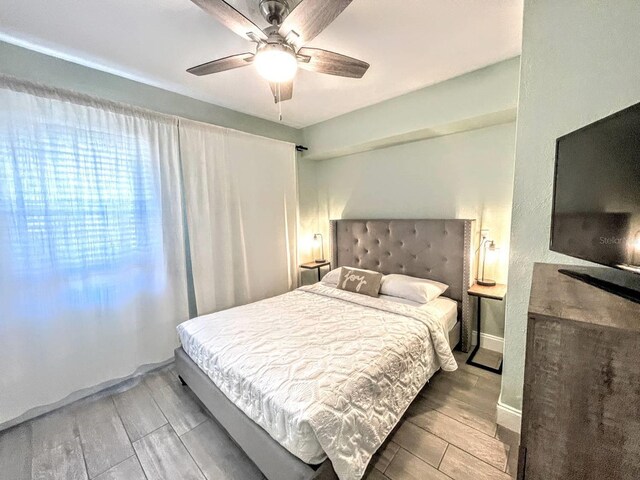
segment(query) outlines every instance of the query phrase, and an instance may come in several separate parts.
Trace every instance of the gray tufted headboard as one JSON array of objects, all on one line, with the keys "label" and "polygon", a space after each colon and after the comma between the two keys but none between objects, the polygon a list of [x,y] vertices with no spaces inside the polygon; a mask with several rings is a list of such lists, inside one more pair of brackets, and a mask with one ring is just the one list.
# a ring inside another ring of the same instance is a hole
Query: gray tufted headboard
[{"label": "gray tufted headboard", "polygon": [[473,323],[473,306],[467,294],[472,279],[473,237],[474,220],[447,220],[417,219],[419,220],[331,220],[331,241],[332,263],[334,267],[345,266],[374,270],[385,274],[398,273],[440,281],[450,286],[444,295],[459,302],[459,316],[462,328],[461,337],[461,349],[467,352],[471,346]]}]

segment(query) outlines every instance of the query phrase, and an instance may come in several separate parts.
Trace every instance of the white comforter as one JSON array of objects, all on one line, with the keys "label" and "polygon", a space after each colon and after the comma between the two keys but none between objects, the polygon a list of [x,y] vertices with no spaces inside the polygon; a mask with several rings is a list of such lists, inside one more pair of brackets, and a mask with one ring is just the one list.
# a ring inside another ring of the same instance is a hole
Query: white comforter
[{"label": "white comforter", "polygon": [[328,455],[340,480],[355,480],[361,478],[371,458],[422,387],[438,368],[451,371],[457,368],[448,343],[446,330],[436,316],[429,311],[316,284],[280,296],[190,320],[177,327],[184,350],[230,400],[288,450],[307,463],[319,463]]}]

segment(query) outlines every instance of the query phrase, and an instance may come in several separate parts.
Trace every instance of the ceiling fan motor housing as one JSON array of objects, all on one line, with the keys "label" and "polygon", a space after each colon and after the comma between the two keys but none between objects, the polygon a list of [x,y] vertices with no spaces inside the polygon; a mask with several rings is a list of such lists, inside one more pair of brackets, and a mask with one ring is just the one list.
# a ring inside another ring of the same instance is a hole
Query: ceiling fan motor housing
[{"label": "ceiling fan motor housing", "polygon": [[258,46],[256,50],[256,54],[266,51],[281,51],[290,55],[296,58],[296,53],[294,49],[289,45],[280,37],[280,39],[271,38],[266,42]]},{"label": "ceiling fan motor housing", "polygon": [[267,22],[272,25],[280,25],[289,12],[289,7],[286,0],[261,0],[259,6],[261,13]]}]

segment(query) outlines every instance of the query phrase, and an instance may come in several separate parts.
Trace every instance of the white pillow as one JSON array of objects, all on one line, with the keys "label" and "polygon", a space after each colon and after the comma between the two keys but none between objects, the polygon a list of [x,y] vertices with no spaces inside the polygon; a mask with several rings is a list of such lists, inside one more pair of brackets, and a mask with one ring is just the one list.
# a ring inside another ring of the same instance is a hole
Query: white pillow
[{"label": "white pillow", "polygon": [[335,286],[338,284],[341,272],[341,267],[332,270],[322,277],[321,282],[321,283],[336,287]]},{"label": "white pillow", "polygon": [[432,280],[418,278],[400,274],[390,274],[383,278],[380,290],[380,294],[402,298],[420,303],[426,303],[431,301],[438,297],[448,289],[448,285]]}]

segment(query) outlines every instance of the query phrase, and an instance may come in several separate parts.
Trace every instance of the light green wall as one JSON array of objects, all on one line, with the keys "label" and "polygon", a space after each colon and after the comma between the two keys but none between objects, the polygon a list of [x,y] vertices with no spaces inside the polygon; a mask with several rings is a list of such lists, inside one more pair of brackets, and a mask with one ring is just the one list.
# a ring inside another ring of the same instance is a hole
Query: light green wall
[{"label": "light green wall", "polygon": [[350,154],[378,147],[385,144],[395,144],[502,123],[515,120],[518,86],[519,56],[380,103],[354,111],[304,129],[305,144],[310,150],[304,154],[306,158],[334,158],[340,155]]},{"label": "light green wall", "polygon": [[[506,282],[506,272],[513,175],[513,161],[515,141],[515,122],[505,124],[340,158],[316,162],[316,172],[320,222],[326,225],[329,219],[352,218],[481,218],[502,250],[498,281]],[[499,302],[485,302],[483,332],[502,338],[504,311]]]},{"label": "light green wall", "polygon": [[63,88],[98,97],[137,106],[158,112],[169,114],[230,128],[258,135],[296,143],[300,143],[303,139],[302,131],[273,122],[255,117],[127,79],[3,42],[0,42],[0,73],[58,88]]},{"label": "light green wall", "polygon": [[[316,161],[305,159],[298,155],[298,176],[299,210],[300,214],[299,221],[299,234],[298,238],[299,256],[302,262],[313,261],[317,255],[314,251],[314,246],[312,240],[313,234],[319,232],[318,190],[317,173],[316,169],[317,163]],[[301,270],[301,277],[302,284],[310,284],[317,281],[317,275],[316,271],[309,271]],[[328,237],[325,237],[325,249],[328,251],[327,245]],[[323,273],[327,270],[323,268]]]},{"label": "light green wall", "polygon": [[[485,226],[501,248],[497,274],[497,281],[506,281],[508,258],[515,137],[515,123],[512,118],[506,118],[506,122],[481,128],[464,129],[460,132],[324,160],[302,160],[301,178],[309,187],[308,191],[301,189],[301,219],[311,230],[301,232],[302,238],[309,237],[314,230],[328,234],[328,219],[346,218],[475,218]],[[345,146],[391,138],[399,132],[421,131],[426,127],[454,123],[471,118],[485,118],[489,113],[512,110],[516,108],[519,59],[512,59],[495,65],[389,101],[304,129],[305,143],[313,154],[320,150],[334,151],[334,144]],[[485,302],[483,332],[503,337],[504,303]],[[312,253],[301,248],[301,255]]]},{"label": "light green wall", "polygon": [[569,257],[548,251],[552,194],[555,139],[560,136],[640,101],[640,3],[636,0],[619,0],[606,2],[578,0],[525,0],[521,79],[519,99],[514,189],[505,344],[505,356],[501,402],[515,409],[521,409],[524,365],[527,310],[533,262],[578,263]]}]

